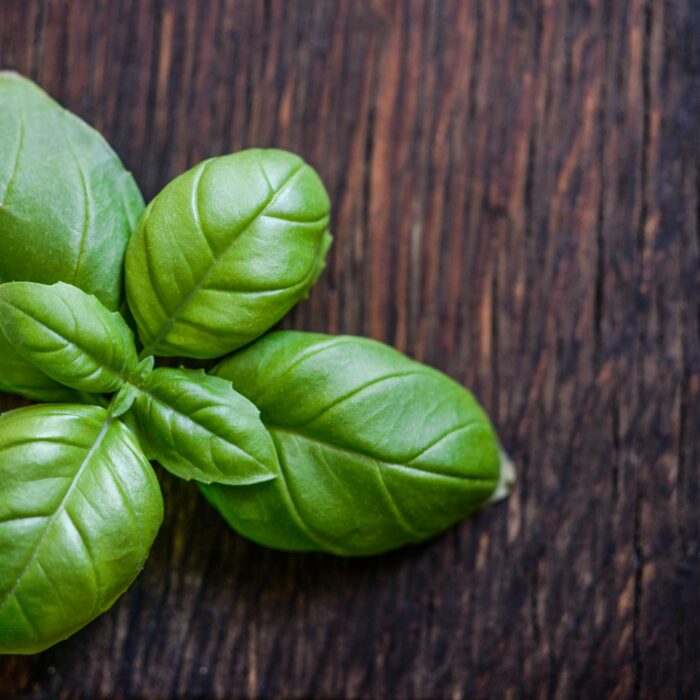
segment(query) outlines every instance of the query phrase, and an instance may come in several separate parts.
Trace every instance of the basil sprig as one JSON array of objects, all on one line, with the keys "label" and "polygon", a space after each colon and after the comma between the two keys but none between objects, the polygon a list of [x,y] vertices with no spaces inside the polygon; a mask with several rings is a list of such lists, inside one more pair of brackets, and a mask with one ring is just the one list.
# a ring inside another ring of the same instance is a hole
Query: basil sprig
[{"label": "basil sprig", "polygon": [[[468,391],[441,373],[376,342],[362,338],[294,332],[264,333],[306,295],[322,270],[330,243],[328,195],[316,172],[297,155],[274,149],[252,149],[207,160],[171,181],[145,208],[136,185],[102,137],[27,80],[9,72],[0,75],[0,389],[50,404],[15,409],[0,416],[0,653],[36,653],[67,637],[109,608],[141,570],[164,516],[161,492],[149,458],[180,479],[193,480],[236,531],[264,545],[287,550],[315,550],[350,556],[374,554],[434,536],[474,510],[507,494],[514,475],[488,418]],[[155,366],[155,356],[214,358],[236,351],[211,371]]]}]

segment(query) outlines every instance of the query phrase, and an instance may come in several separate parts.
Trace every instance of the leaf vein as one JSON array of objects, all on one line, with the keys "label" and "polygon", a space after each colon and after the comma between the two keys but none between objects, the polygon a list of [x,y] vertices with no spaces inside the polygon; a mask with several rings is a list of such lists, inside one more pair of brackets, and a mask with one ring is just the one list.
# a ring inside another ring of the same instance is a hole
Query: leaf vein
[{"label": "leaf vein", "polygon": [[282,450],[278,450],[278,454],[280,467],[280,482],[287,497],[288,504],[290,508],[293,518],[297,523],[303,532],[316,544],[325,547],[331,551],[338,552],[340,551],[338,547],[332,543],[326,540],[313,531],[312,527],[305,519],[298,504],[291,490],[286,472],[286,459]]},{"label": "leaf vein", "polygon": [[302,169],[306,165],[302,162],[292,170],[285,180],[281,183],[279,189],[268,197],[235,237],[228,243],[225,249],[211,264],[199,280],[171,314],[159,332],[141,353],[144,355],[152,354],[172,328],[192,299],[202,288],[217,266],[236,242],[253,224],[265,210],[283,192],[285,188]]},{"label": "leaf vein", "polygon": [[19,124],[20,125],[17,150],[16,150],[13,167],[5,192],[3,199],[0,203],[0,211],[7,209],[7,205],[10,195],[13,191],[19,169],[20,159],[21,153],[24,148],[25,132],[24,122],[21,118]]},{"label": "leaf vein", "polygon": [[278,213],[266,213],[261,214],[262,217],[296,224],[309,226],[321,224],[322,222],[327,223],[330,219],[330,214],[323,214],[322,216],[312,219],[304,219],[296,218]]},{"label": "leaf vein", "polygon": [[84,171],[76,154],[66,131],[62,119],[59,119],[60,129],[65,140],[69,152],[75,164],[80,180],[83,191],[83,222],[82,229],[80,233],[80,244],[73,277],[73,284],[80,286],[77,281],[85,258],[87,254],[89,232],[91,221],[92,204]]},{"label": "leaf vein", "polygon": [[32,563],[37,556],[44,539],[61,513],[65,511],[70,498],[79,480],[104,440],[112,424],[112,419],[107,415],[99,432],[76,473],[71,483],[44,530],[33,547],[20,573],[12,586],[0,601],[0,610],[4,608],[10,598],[14,595]]},{"label": "leaf vein", "polygon": [[352,341],[352,338],[345,336],[340,336],[323,341],[319,344],[307,349],[279,374],[274,382],[269,382],[266,388],[255,398],[251,398],[254,404],[259,405],[262,403],[262,398],[272,389],[277,387],[281,379],[305,361],[327,350]]},{"label": "leaf vein", "polygon": [[[172,418],[174,414],[220,440],[238,452],[248,457],[260,466],[268,473],[270,473],[270,478],[274,478],[274,474],[270,472],[270,468],[263,463],[253,455],[231,441],[230,437],[218,432],[213,428],[195,419],[193,414],[184,413],[164,398],[154,393],[152,389],[139,389],[140,392],[154,403],[158,404],[166,409],[170,412],[169,423],[169,427],[171,434],[171,439],[173,434],[172,427]],[[216,465],[214,465],[220,473],[225,473]]]},{"label": "leaf vein", "polygon": [[[112,368],[102,361],[97,358],[87,349],[82,345],[66,337],[60,332],[52,328],[23,309],[0,299],[0,304],[4,303],[13,308],[17,311],[41,326],[54,336],[67,345],[77,349],[83,355],[89,359],[96,365],[98,369],[112,374],[114,378],[125,380],[119,369]],[[66,347],[60,347],[55,349],[44,350],[37,348],[32,348],[32,352],[40,354],[49,354],[64,351]],[[74,363],[81,358],[77,357],[71,361]],[[71,314],[75,317],[71,309]]]},{"label": "leaf vein", "polygon": [[123,504],[136,528],[140,531],[142,530],[142,524],[137,516],[132,503],[120,479],[114,469],[110,460],[106,460],[105,463],[106,469],[110,475],[116,487],[120,494]]},{"label": "leaf vein", "polygon": [[96,592],[95,599],[92,610],[94,612],[97,602],[101,596],[101,584],[98,570],[95,563],[93,553],[89,541],[68,508],[66,507],[64,511],[67,519],[77,534],[82,546],[85,551],[85,557],[89,563],[89,567],[95,582]]},{"label": "leaf vein", "polygon": [[17,604],[17,606],[28,625],[32,634],[35,639],[40,639],[40,634],[35,622],[32,619],[27,612],[19,596],[15,590],[12,595],[13,595]]},{"label": "leaf vein", "polygon": [[417,539],[422,539],[426,534],[412,527],[405,518],[393,494],[386,483],[382,469],[382,465],[377,460],[373,460],[381,483],[382,489],[385,494],[390,507],[400,527],[410,536]]},{"label": "leaf vein", "polygon": [[431,442],[408,460],[407,463],[409,465],[421,457],[435,446],[455,433],[472,428],[474,426],[479,424],[479,420],[473,420],[466,423],[451,428],[446,432]]},{"label": "leaf vein", "polygon": [[336,399],[326,406],[319,412],[303,423],[295,427],[298,429],[306,427],[317,420],[322,416],[340,404],[367,389],[382,382],[403,377],[424,374],[419,370],[409,370],[411,371],[393,373],[372,379],[362,384]]},{"label": "leaf vein", "polygon": [[411,473],[416,473],[425,476],[432,476],[459,481],[469,481],[477,483],[496,483],[497,479],[493,478],[484,478],[467,475],[456,475],[451,473],[434,470],[428,470],[420,469],[404,464],[388,461],[380,457],[353,447],[349,447],[328,442],[308,433],[289,428],[271,424],[267,424],[267,428],[271,431],[291,434],[305,439],[318,445],[349,454],[355,457],[362,457],[376,461],[388,467]]}]

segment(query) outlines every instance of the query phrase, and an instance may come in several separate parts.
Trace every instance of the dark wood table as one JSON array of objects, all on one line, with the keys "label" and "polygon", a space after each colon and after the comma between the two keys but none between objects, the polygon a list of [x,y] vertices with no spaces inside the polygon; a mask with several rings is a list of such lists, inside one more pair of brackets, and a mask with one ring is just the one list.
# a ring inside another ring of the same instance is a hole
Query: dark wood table
[{"label": "dark wood table", "polygon": [[[335,241],[326,271],[311,296],[283,323],[287,327],[371,335],[441,369],[473,389],[493,417],[520,473],[512,498],[423,546],[364,560],[276,553],[235,536],[192,486],[162,475],[167,517],[143,574],[111,611],[66,642],[36,657],[4,657],[0,662],[0,695],[33,698],[73,697],[576,698],[698,698],[700,685],[700,5],[697,0],[315,0],[72,0],[0,0],[0,63],[27,74],[106,135],[150,198],[174,176],[205,157],[255,145],[292,148],[318,167],[332,196]],[[3,396],[3,409],[23,402]]]}]

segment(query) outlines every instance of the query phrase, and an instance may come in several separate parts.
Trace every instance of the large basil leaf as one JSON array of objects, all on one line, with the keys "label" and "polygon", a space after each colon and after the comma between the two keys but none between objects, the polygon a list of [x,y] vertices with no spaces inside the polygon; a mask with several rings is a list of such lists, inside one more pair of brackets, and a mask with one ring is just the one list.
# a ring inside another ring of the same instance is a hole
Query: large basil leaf
[{"label": "large basil leaf", "polygon": [[129,429],[109,417],[104,409],[92,406],[57,405],[27,407],[0,415],[0,551],[3,555],[0,570],[0,653],[36,653],[69,636],[110,607],[135,578],[143,566],[163,517],[163,504],[157,478]]},{"label": "large basil leaf", "polygon": [[[122,295],[122,265],[129,236],[144,207],[143,200],[136,184],[102,136],[74,115],[66,111],[31,81],[9,71],[0,72],[0,282],[31,280],[38,282],[69,282],[95,295],[111,310],[118,309]],[[0,390],[17,393],[32,399],[51,401],[61,398],[53,381],[28,363],[4,343],[0,343]]]},{"label": "large basil leaf", "polygon": [[[0,71],[0,249],[0,282],[25,279],[43,282],[68,281],[96,295],[111,309],[118,308],[122,286],[122,262],[129,235],[144,206],[137,187],[116,156],[101,136],[78,118],[63,109],[33,83],[12,72]],[[0,337],[0,390],[19,394],[32,399],[50,401],[71,400],[71,394],[13,350],[4,339]]]},{"label": "large basil leaf", "polygon": [[0,391],[17,394],[33,400],[53,402],[72,402],[79,401],[76,392],[58,383],[25,359],[15,350],[0,330]]},{"label": "large basil leaf", "polygon": [[138,430],[149,456],[180,478],[239,485],[255,483],[275,478],[278,469],[276,453],[271,436],[260,421],[258,408],[234,390],[230,382],[198,371],[163,368],[154,370],[139,390],[132,411],[138,423]]},{"label": "large basil leaf", "polygon": [[96,295],[110,310],[117,310],[122,296],[122,270],[125,251],[130,234],[144,207],[141,195],[130,174],[125,170],[118,157],[99,134],[77,117],[62,108],[32,82],[12,72],[0,72],[0,251],[0,281],[31,280],[46,283],[65,281]]},{"label": "large basil leaf", "polygon": [[116,391],[137,363],[133,334],[122,317],[116,312],[110,312],[94,297],[73,286],[60,282],[53,285],[45,285],[34,282],[10,282],[0,286],[0,330],[18,353],[55,380],[75,389],[96,393]]},{"label": "large basil leaf", "polygon": [[330,200],[316,172],[295,155],[283,151],[253,149],[204,161],[169,183],[148,206],[130,242],[126,259],[126,285],[128,300],[147,354],[176,355],[205,358],[218,357],[253,340],[278,321],[295,303],[305,296],[323,268],[325,254],[331,240],[328,230]]},{"label": "large basil leaf", "polygon": [[257,405],[277,447],[280,469],[278,480],[244,487],[202,486],[204,493],[238,532],[271,547],[299,550],[321,550],[350,555],[372,554],[430,537],[463,517],[493,497],[501,475],[498,440],[488,419],[471,394],[442,373],[411,360],[385,345],[368,339],[294,332],[274,332],[222,362],[214,372],[232,381],[235,388]]}]

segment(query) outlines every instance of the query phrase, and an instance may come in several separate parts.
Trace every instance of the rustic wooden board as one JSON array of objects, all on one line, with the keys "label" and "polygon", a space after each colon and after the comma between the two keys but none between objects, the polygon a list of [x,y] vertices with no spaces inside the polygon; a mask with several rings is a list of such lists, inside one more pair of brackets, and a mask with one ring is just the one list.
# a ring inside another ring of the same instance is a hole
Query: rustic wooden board
[{"label": "rustic wooden board", "polygon": [[[335,242],[327,271],[308,300],[284,322],[288,327],[372,335],[436,366],[472,388],[490,412],[519,468],[519,485],[511,499],[428,544],[378,558],[357,560],[270,552],[236,537],[193,489],[162,474],[167,518],[143,575],[113,610],[68,641],[39,656],[0,660],[0,693],[25,697],[424,697],[695,698],[700,692],[700,10],[697,0],[179,0],[0,0],[0,63],[28,74],[107,136],[150,198],[170,178],[204,157],[254,145],[287,147],[301,153],[319,169],[333,198]],[[22,404],[2,397],[2,409]]]}]

